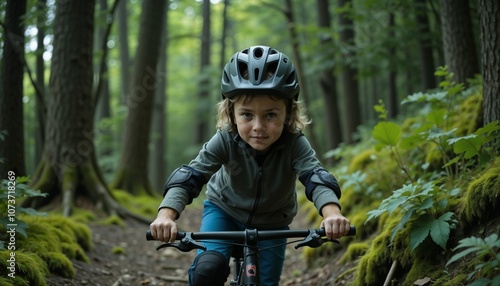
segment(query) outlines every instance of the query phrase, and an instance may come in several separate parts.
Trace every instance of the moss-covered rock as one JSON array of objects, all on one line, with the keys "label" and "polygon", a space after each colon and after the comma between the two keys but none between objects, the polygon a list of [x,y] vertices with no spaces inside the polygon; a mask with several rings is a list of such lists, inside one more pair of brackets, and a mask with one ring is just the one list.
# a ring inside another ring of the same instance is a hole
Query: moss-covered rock
[{"label": "moss-covered rock", "polygon": [[483,222],[495,217],[499,216],[500,200],[500,158],[498,158],[474,180],[469,185],[465,195],[463,198],[463,205],[461,211],[461,219],[470,224],[476,224],[479,222]]},{"label": "moss-covered rock", "polygon": [[[11,264],[9,260],[11,251],[4,250],[0,252],[0,277],[5,277],[8,283],[0,285],[38,285],[42,286],[46,285],[45,278],[49,273],[47,265],[39,256],[32,253],[21,250],[15,250],[15,263]],[[11,271],[10,267],[15,267],[15,271]],[[11,277],[7,275],[13,273]]]}]

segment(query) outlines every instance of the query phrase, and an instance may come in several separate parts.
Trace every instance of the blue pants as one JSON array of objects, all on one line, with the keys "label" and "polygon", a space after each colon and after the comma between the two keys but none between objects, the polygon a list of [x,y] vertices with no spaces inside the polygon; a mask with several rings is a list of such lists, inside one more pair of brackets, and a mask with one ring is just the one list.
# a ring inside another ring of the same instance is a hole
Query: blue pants
[{"label": "blue pants", "polygon": [[[286,244],[286,239],[278,239],[274,240],[258,241],[258,249],[267,248],[259,252],[259,264],[261,285],[270,286],[278,286],[281,274],[285,256]],[[214,231],[237,231],[244,230],[249,227],[234,219],[210,201],[206,200],[204,203],[204,210],[201,223],[201,232]],[[214,250],[223,254],[229,263],[231,256],[233,245],[217,243],[217,241],[211,241],[201,243],[209,250]],[[282,230],[289,229],[289,226],[279,228],[273,229]],[[190,274],[193,271],[194,263],[189,270]],[[198,255],[204,251],[199,250]],[[280,245],[275,247],[270,246]]]}]

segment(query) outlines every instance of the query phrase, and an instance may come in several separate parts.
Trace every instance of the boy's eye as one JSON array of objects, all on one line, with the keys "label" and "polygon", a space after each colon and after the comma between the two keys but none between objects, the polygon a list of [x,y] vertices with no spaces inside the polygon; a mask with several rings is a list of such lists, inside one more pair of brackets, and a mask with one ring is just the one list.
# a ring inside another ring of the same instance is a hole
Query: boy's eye
[{"label": "boy's eye", "polygon": [[267,116],[265,117],[270,118],[274,118],[278,115],[275,113],[269,113],[265,115]]},{"label": "boy's eye", "polygon": [[243,118],[248,118],[246,119],[251,118],[252,118],[252,114],[250,113],[243,113],[241,114]]}]

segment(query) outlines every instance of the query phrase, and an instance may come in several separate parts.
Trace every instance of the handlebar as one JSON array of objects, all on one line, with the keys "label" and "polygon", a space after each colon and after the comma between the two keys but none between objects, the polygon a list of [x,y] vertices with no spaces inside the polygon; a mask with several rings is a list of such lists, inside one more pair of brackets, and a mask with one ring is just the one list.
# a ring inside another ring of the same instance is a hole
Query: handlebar
[{"label": "handlebar", "polygon": [[[157,247],[157,250],[166,247],[174,247],[183,252],[188,252],[194,249],[198,249],[207,250],[204,246],[196,241],[209,239],[216,240],[232,240],[244,242],[248,239],[253,241],[277,239],[282,238],[296,238],[300,237],[305,238],[294,247],[297,249],[304,246],[308,246],[314,248],[321,246],[324,243],[329,241],[339,243],[337,240],[328,240],[324,238],[326,235],[324,228],[318,228],[316,229],[279,230],[252,230],[248,229],[241,231],[225,231],[203,232],[178,232],[176,238],[181,242],[171,243],[166,243]],[[356,228],[352,225],[347,235],[348,236],[354,236],[356,233]],[[147,230],[146,235],[146,240],[155,240],[151,234],[151,230]]]},{"label": "handlebar", "polygon": [[[321,236],[326,236],[324,228],[320,228],[316,229],[311,229],[289,230],[257,230],[258,240],[268,240],[282,238],[288,238],[307,237],[309,234],[314,232],[319,234]],[[179,231],[176,236],[176,240],[181,240],[186,237],[186,234],[190,234],[191,238],[196,240],[211,239],[220,239],[243,240],[245,239],[246,233],[245,231],[225,231],[203,232],[185,232]],[[346,236],[356,236],[356,226],[351,226],[349,231]],[[146,230],[146,238],[148,241],[155,240],[152,235],[150,230]]]}]

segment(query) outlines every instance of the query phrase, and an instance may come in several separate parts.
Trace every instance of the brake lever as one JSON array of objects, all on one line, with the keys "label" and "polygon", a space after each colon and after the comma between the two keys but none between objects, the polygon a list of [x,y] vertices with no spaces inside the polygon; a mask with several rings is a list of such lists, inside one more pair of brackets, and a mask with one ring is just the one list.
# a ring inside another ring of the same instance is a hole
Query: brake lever
[{"label": "brake lever", "polygon": [[189,252],[195,249],[200,249],[205,251],[206,247],[197,242],[191,237],[191,233],[187,232],[186,234],[185,232],[185,237],[180,240],[179,242],[171,243],[166,243],[161,245],[156,248],[157,251],[163,248],[169,247],[173,247],[183,252]]},{"label": "brake lever", "polygon": [[311,231],[307,237],[303,240],[295,245],[295,249],[306,246],[313,248],[317,248],[319,247],[326,242],[332,242],[337,244],[341,243],[337,240],[329,240],[321,237],[321,235],[315,230],[316,231]]}]

